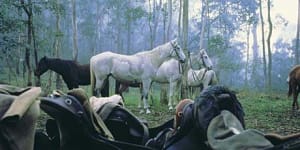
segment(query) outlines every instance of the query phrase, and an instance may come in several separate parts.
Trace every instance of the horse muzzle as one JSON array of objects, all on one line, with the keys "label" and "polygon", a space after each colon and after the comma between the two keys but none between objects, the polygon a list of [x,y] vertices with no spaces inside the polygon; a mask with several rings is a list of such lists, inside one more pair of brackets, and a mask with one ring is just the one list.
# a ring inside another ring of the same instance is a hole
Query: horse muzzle
[{"label": "horse muzzle", "polygon": [[207,70],[212,70],[212,66],[208,67],[207,66]]},{"label": "horse muzzle", "polygon": [[184,59],[180,59],[179,62],[181,63],[185,63],[185,60]]}]

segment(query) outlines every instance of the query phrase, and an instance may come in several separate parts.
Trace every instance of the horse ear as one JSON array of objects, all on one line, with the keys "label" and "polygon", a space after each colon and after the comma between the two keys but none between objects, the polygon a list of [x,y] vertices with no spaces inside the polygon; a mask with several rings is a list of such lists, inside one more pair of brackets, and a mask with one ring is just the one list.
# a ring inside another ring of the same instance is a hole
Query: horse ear
[{"label": "horse ear", "polygon": [[177,38],[176,38],[171,41],[172,45],[177,45]]}]

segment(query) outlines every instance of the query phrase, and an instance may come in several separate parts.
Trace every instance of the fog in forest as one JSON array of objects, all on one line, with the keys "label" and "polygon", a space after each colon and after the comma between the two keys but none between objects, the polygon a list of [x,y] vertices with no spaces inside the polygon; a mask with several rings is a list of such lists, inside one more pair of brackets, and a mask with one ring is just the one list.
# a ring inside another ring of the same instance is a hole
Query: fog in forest
[{"label": "fog in forest", "polygon": [[[211,1],[205,0],[19,0],[0,0],[0,81],[21,86],[26,85],[31,82],[34,86],[37,80],[33,73],[39,59],[44,56],[78,61],[81,64],[87,64],[92,56],[107,51],[129,55],[142,51],[150,50],[173,39],[177,39],[182,49],[188,54],[195,55],[202,48],[206,50],[213,63],[213,69],[216,73],[219,83],[235,89],[248,89],[254,91],[264,91],[268,90],[285,93],[288,88],[286,81],[290,69],[299,62],[299,46],[296,42],[297,36],[297,17],[299,12],[296,1],[286,6],[281,2],[274,0],[263,1],[257,0],[215,0]],[[43,85],[48,85],[49,72],[47,77],[43,77],[41,81]],[[199,69],[203,66],[193,65],[193,69]],[[50,79],[55,81],[56,75]]]}]

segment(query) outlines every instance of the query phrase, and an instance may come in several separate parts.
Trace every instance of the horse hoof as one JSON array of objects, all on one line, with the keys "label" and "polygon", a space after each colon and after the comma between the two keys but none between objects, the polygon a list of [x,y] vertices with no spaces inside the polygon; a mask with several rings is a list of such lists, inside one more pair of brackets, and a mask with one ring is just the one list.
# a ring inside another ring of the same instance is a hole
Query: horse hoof
[{"label": "horse hoof", "polygon": [[144,112],[144,110],[142,109],[138,112],[141,114],[145,113]]},{"label": "horse hoof", "polygon": [[150,114],[151,112],[148,108],[146,111],[146,114]]},{"label": "horse hoof", "polygon": [[170,110],[172,110],[175,109],[171,106],[170,105],[168,109]]}]

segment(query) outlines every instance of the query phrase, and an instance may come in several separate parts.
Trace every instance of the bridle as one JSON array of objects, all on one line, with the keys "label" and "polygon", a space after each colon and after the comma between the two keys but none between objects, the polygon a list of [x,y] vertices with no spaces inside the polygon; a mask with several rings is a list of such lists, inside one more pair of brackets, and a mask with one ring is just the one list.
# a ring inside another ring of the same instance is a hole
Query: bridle
[{"label": "bridle", "polygon": [[179,59],[180,57],[180,56],[177,50],[180,49],[177,45],[178,44],[173,44],[171,41],[171,45],[173,49],[172,48],[171,55],[172,55],[174,51],[176,55]]},{"label": "bridle", "polygon": [[202,63],[206,69],[210,69],[209,68],[204,60],[204,52],[200,52],[200,56]]}]

